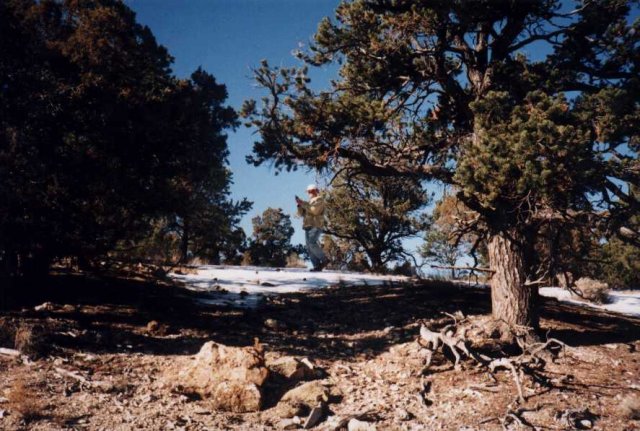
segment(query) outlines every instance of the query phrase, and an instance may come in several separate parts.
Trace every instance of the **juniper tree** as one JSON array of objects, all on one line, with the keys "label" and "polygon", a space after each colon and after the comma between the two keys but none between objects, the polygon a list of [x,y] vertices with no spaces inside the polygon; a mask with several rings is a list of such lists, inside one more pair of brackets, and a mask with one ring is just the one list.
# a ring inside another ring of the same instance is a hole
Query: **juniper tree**
[{"label": "juniper tree", "polygon": [[[560,0],[511,1],[507,0],[461,1],[358,0],[340,3],[333,19],[322,20],[309,50],[298,55],[307,64],[298,69],[277,69],[264,62],[255,74],[256,81],[268,91],[261,107],[249,100],[242,111],[261,132],[249,161],[257,165],[269,161],[281,169],[290,169],[301,163],[322,170],[344,159],[356,163],[364,173],[386,177],[405,176],[457,186],[457,198],[477,214],[477,230],[486,236],[491,276],[493,316],[511,325],[537,326],[535,303],[539,275],[531,262],[538,230],[546,224],[575,222],[579,215],[590,212],[611,235],[625,225],[628,240],[638,239],[638,228],[629,224],[630,215],[638,212],[639,203],[618,180],[638,185],[640,178],[638,125],[639,111],[640,22],[629,22],[631,6],[637,7],[637,1],[599,0],[574,3],[575,9],[566,9]],[[332,62],[340,64],[340,74],[328,90],[315,92],[308,86],[307,67],[319,67]]]},{"label": "juniper tree", "polygon": [[287,262],[287,257],[293,249],[291,241],[294,231],[291,221],[290,216],[286,214],[279,208],[267,208],[262,214],[252,218],[253,230],[253,236],[250,241],[248,252],[251,264],[262,266],[285,267]]},{"label": "juniper tree", "polygon": [[227,165],[228,154],[225,131],[236,126],[236,111],[224,105],[227,95],[225,87],[204,71],[198,69],[189,79],[178,79],[171,74],[172,58],[164,47],[158,44],[148,28],[136,22],[135,13],[119,0],[7,0],[0,2],[0,261],[10,273],[16,273],[18,263],[31,259],[42,263],[39,268],[46,272],[51,258],[71,256],[90,258],[138,246],[159,222],[191,221],[191,233],[183,243],[206,242],[211,250],[211,235],[218,237],[237,227],[237,216],[248,209],[245,201],[233,203],[228,199],[231,177]]}]

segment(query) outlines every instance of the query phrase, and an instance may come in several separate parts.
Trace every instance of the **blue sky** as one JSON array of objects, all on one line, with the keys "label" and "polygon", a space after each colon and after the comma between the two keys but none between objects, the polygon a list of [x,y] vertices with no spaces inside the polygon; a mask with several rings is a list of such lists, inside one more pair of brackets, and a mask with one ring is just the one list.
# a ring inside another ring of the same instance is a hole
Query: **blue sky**
[{"label": "blue sky", "polygon": [[[261,59],[267,59],[271,65],[294,66],[300,63],[292,56],[292,51],[308,44],[323,17],[332,15],[339,0],[126,0],[127,5],[135,11],[139,22],[150,27],[158,42],[166,47],[175,59],[173,69],[176,76],[187,77],[199,66],[215,76],[218,82],[226,85],[229,95],[228,104],[239,110],[245,99],[259,99],[261,94],[251,78],[251,69],[258,67]],[[231,189],[233,199],[247,198],[255,204],[241,225],[251,235],[251,218],[269,207],[282,208],[284,212],[291,215],[296,232],[293,238],[293,244],[305,242],[300,219],[293,217],[295,210],[294,195],[304,196],[306,186],[317,179],[314,172],[283,172],[276,176],[275,171],[267,166],[255,167],[246,163],[245,156],[249,155],[256,137],[251,130],[241,125],[236,132],[229,131],[230,167],[234,175],[234,183]],[[325,89],[336,74],[336,68],[329,67],[310,73],[314,86]]]}]

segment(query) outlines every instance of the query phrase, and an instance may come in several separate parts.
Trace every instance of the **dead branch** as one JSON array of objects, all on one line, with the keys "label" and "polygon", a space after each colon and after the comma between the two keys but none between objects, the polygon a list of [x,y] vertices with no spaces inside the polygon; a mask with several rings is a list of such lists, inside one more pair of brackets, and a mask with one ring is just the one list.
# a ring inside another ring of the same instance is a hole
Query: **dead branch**
[{"label": "dead branch", "polygon": [[501,425],[504,431],[508,431],[510,424],[515,422],[520,426],[535,430],[536,428],[530,423],[521,415],[525,412],[530,410],[520,408],[514,411],[512,410],[507,411],[506,416],[501,420]]},{"label": "dead branch", "polygon": [[517,388],[519,401],[522,403],[526,402],[526,399],[524,395],[520,376],[519,371],[513,361],[507,358],[500,358],[494,360],[489,363],[489,369],[493,374],[497,368],[505,368],[509,369],[512,373],[513,378]]},{"label": "dead branch", "polygon": [[[454,367],[458,370],[462,357],[469,358],[489,371],[488,375],[497,383],[494,373],[499,369],[506,369],[510,372],[518,393],[517,402],[524,403],[527,399],[523,386],[523,379],[525,374],[530,376],[535,381],[545,383],[546,379],[540,372],[544,367],[546,363],[540,354],[551,346],[558,346],[564,349],[568,347],[565,343],[553,338],[543,342],[528,343],[526,337],[515,337],[522,351],[521,355],[511,358],[503,357],[493,358],[474,352],[467,344],[466,329],[459,333],[457,327],[459,323],[458,316],[447,314],[455,323],[446,325],[439,331],[431,330],[422,322],[417,343],[425,350],[425,369],[429,367],[435,352],[447,346],[454,356]],[[527,328],[512,328],[516,330],[522,330]]]},{"label": "dead branch", "polygon": [[434,265],[430,265],[430,267],[437,269],[449,269],[464,270],[477,271],[482,272],[495,273],[495,270],[488,268],[481,268],[473,266],[448,266]]},{"label": "dead branch", "polygon": [[112,386],[107,382],[101,381],[92,381],[81,375],[81,374],[58,367],[54,368],[54,369],[60,376],[64,377],[71,378],[80,382],[80,383],[89,387],[95,387],[103,389],[107,389]]}]

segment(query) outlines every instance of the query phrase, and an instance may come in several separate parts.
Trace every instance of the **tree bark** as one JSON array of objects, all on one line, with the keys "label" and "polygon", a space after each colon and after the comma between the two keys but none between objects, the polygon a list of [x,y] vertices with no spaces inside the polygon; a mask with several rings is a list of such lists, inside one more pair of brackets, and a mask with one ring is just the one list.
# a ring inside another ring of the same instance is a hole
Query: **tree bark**
[{"label": "tree bark", "polygon": [[489,237],[488,252],[491,269],[495,271],[491,278],[492,315],[494,319],[503,321],[510,326],[518,325],[537,328],[538,324],[537,318],[534,312],[534,288],[526,285],[526,268],[522,237],[512,232],[502,232]]}]

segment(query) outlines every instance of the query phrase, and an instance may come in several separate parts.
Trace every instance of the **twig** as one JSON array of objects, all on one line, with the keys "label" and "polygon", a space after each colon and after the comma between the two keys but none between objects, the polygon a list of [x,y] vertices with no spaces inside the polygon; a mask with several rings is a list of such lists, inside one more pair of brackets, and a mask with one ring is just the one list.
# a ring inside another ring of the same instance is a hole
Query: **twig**
[{"label": "twig", "polygon": [[496,368],[506,368],[512,371],[513,378],[515,383],[518,391],[518,396],[521,403],[527,402],[523,392],[522,386],[518,372],[513,362],[507,358],[500,358],[494,360],[489,364],[489,368],[492,373],[494,372]]},{"label": "twig", "polygon": [[74,379],[87,386],[100,388],[102,389],[109,388],[112,386],[108,382],[100,381],[92,381],[83,376],[78,373],[71,371],[58,367],[53,369],[60,375],[64,377],[68,377]]}]

